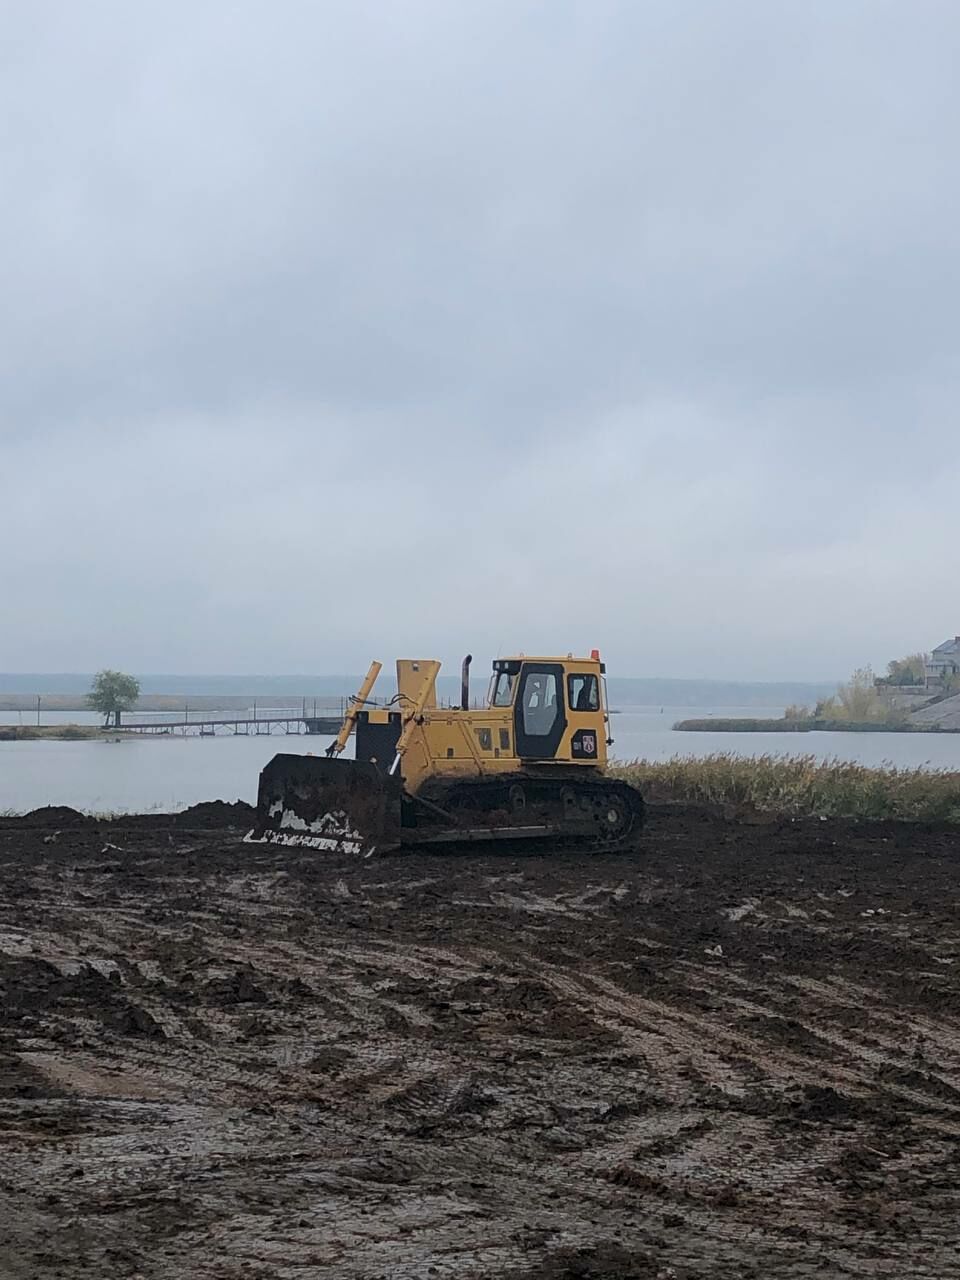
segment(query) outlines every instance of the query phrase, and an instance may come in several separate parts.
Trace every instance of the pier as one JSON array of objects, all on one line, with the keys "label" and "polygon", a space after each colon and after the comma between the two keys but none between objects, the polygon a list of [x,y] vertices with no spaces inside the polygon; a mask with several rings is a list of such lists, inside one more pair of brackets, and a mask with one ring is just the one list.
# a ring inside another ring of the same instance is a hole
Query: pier
[{"label": "pier", "polygon": [[285,709],[253,717],[159,720],[122,721],[119,727],[122,731],[147,735],[216,736],[218,732],[235,736],[283,734],[303,734],[335,736],[340,728],[343,718],[299,714]]}]

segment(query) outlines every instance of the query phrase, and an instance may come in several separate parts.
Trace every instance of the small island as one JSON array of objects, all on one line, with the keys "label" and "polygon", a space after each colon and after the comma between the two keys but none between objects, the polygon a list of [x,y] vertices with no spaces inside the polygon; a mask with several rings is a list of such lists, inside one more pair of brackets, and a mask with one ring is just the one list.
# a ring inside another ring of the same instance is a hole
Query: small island
[{"label": "small island", "polygon": [[19,741],[50,740],[75,741],[86,740],[115,741],[120,737],[125,736],[123,728],[108,727],[71,723],[48,725],[0,725],[0,741]]},{"label": "small island", "polygon": [[917,653],[889,662],[886,676],[877,678],[870,666],[859,668],[831,697],[820,700],[815,707],[788,706],[780,718],[697,718],[678,721],[673,727],[678,731],[761,733],[847,732],[960,733],[960,636],[955,636],[929,653]]}]

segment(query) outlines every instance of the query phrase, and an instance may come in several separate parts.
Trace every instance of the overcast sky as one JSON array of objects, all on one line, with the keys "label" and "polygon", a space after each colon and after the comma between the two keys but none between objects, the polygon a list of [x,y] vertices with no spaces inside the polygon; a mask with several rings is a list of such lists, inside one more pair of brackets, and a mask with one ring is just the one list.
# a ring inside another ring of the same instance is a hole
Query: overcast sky
[{"label": "overcast sky", "polygon": [[0,46],[0,670],[307,672],[362,671],[370,657],[475,655],[602,648],[612,674],[829,679],[960,633],[958,526],[960,5],[930,0],[655,0],[380,0],[7,2]]}]

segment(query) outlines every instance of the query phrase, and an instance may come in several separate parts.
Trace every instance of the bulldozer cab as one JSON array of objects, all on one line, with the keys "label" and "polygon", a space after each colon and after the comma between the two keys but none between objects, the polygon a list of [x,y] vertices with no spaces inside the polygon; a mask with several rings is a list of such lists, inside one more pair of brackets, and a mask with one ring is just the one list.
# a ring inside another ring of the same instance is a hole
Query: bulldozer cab
[{"label": "bulldozer cab", "polygon": [[553,760],[599,763],[606,759],[606,711],[602,685],[603,667],[598,658],[565,660],[529,658],[499,659],[495,662],[488,701],[489,709],[512,709],[516,756],[522,760],[541,761]]}]

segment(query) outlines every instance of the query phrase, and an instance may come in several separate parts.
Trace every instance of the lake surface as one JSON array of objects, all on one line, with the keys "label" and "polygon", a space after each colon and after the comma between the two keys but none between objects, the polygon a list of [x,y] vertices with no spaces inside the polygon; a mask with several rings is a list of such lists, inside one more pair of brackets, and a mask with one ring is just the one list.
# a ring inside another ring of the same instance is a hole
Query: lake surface
[{"label": "lake surface", "polygon": [[[139,738],[116,742],[0,742],[0,811],[22,812],[48,804],[64,804],[87,812],[140,811],[171,811],[211,799],[255,801],[259,770],[276,752],[321,754],[329,738],[305,736],[221,736],[212,738],[187,737]],[[809,754],[864,763],[960,770],[960,735],[813,733],[678,733],[671,728],[676,719],[710,716],[781,715],[783,709],[699,708],[628,708],[611,718],[614,757],[623,761],[638,758],[661,760],[677,755],[698,756],[724,751],[746,756]],[[78,721],[83,713],[63,713],[64,720]]]}]

